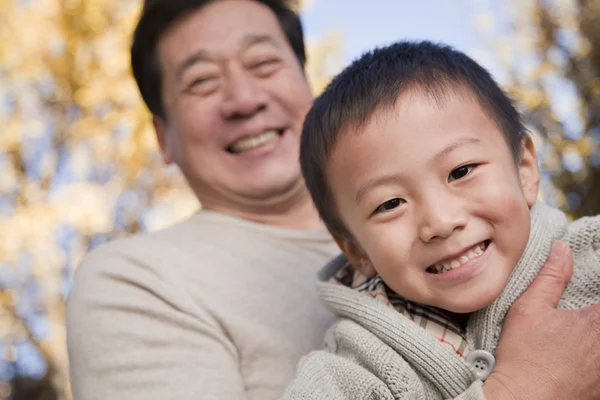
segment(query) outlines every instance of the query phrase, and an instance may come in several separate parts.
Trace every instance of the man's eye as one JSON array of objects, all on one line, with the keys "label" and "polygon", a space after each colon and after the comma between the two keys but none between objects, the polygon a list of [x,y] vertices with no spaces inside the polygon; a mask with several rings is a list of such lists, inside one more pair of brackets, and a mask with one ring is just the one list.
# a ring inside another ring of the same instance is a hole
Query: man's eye
[{"label": "man's eye", "polygon": [[192,88],[199,85],[207,83],[214,79],[215,78],[208,77],[204,77],[202,78],[198,78],[193,80],[189,85],[190,88]]},{"label": "man's eye", "polygon": [[404,202],[402,199],[398,198],[394,198],[394,199],[389,200],[382,204],[375,210],[375,214],[387,211],[389,211],[398,207]]},{"label": "man's eye", "polygon": [[217,77],[209,76],[211,77],[203,77],[197,78],[191,81],[186,87],[185,91],[194,94],[207,95],[213,92],[217,89],[219,85],[219,81]]},{"label": "man's eye", "polygon": [[262,60],[256,63],[255,63],[253,67],[256,68],[267,65],[277,62],[277,60],[275,59],[264,59],[266,60]]},{"label": "man's eye", "polygon": [[253,65],[252,68],[258,75],[262,76],[266,76],[271,74],[277,70],[280,64],[278,59],[267,59]]},{"label": "man's eye", "polygon": [[476,166],[475,164],[468,164],[455,169],[450,174],[448,178],[448,182],[455,180],[457,180],[462,178],[469,174]]}]

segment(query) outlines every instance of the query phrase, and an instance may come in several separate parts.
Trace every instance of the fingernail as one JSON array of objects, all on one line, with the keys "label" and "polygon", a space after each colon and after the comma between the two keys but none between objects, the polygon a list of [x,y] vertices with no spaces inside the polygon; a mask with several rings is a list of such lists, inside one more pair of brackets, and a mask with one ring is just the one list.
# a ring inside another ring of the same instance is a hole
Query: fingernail
[{"label": "fingernail", "polygon": [[563,257],[565,254],[567,249],[567,245],[564,242],[560,241],[554,241],[552,245],[551,250],[550,257],[555,259],[559,259]]}]

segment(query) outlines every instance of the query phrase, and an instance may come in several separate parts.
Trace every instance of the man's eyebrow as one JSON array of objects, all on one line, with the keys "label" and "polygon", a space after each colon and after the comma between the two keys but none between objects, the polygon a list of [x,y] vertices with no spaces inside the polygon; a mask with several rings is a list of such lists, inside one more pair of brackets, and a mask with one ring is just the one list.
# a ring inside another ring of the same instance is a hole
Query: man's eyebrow
[{"label": "man's eyebrow", "polygon": [[271,44],[275,47],[279,47],[279,45],[271,35],[265,34],[250,34],[246,35],[242,38],[241,45],[241,50],[244,50],[255,45],[265,43]]},{"label": "man's eyebrow", "polygon": [[356,194],[356,198],[355,199],[357,205],[360,201],[369,190],[373,188],[378,186],[382,186],[391,183],[395,183],[400,180],[400,176],[396,174],[390,174],[386,175],[382,175],[369,180],[359,186],[358,190]]},{"label": "man's eyebrow", "polygon": [[[214,60],[206,50],[201,49],[193,53],[186,58],[178,66],[176,72],[176,78],[179,82],[186,69],[199,62],[212,62]],[[242,37],[240,49],[244,50],[255,45],[263,43],[269,43],[275,47],[279,47],[279,45],[272,36],[265,34],[263,35],[252,34]]]},{"label": "man's eyebrow", "polygon": [[176,80],[180,81],[181,78],[186,69],[190,67],[199,62],[208,62],[213,61],[213,58],[209,55],[207,51],[202,49],[193,53],[184,59],[178,66],[176,72]]},{"label": "man's eyebrow", "polygon": [[465,138],[461,138],[451,143],[440,150],[437,154],[433,156],[432,160],[437,162],[445,156],[462,146],[472,144],[478,144],[482,141],[478,138],[469,137]]}]

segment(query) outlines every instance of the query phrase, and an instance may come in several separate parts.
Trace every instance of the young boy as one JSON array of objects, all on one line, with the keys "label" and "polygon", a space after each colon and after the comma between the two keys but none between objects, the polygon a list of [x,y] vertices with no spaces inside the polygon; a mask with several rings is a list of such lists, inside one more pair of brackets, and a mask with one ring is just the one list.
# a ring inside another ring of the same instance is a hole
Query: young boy
[{"label": "young boy", "polygon": [[517,110],[486,70],[461,52],[428,42],[401,42],[366,54],[337,76],[315,102],[306,119],[301,142],[301,163],[306,182],[321,216],[345,255],[328,266],[319,287],[321,299],[340,318],[326,336],[327,350],[310,354],[299,365],[298,375],[286,393],[288,399],[483,399],[482,383],[493,369],[495,350],[506,313],[514,301],[526,290],[547,258],[553,240],[563,240],[573,249],[574,275],[563,295],[558,308],[573,309],[600,303],[600,217],[584,218],[570,224],[563,213],[537,202],[539,178],[535,149]]}]

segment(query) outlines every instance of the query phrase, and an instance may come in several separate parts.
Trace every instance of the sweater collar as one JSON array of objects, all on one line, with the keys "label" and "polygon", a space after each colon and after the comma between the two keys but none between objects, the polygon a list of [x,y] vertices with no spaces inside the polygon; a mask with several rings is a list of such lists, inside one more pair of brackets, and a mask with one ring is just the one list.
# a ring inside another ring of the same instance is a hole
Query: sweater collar
[{"label": "sweater collar", "polygon": [[487,307],[471,314],[467,327],[467,341],[471,349],[481,349],[493,353],[498,343],[504,318],[513,303],[520,297],[533,281],[548,257],[550,250],[553,241],[562,237],[566,232],[568,221],[564,213],[539,202],[532,207],[531,214],[531,230],[526,248],[517,265],[513,271],[501,295],[491,304]]}]

